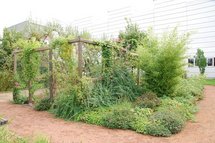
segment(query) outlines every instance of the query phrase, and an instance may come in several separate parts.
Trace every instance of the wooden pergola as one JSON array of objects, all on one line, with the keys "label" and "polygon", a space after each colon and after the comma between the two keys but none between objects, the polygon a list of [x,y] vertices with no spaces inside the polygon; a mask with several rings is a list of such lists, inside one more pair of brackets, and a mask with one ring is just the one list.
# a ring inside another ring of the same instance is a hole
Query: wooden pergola
[{"label": "wooden pergola", "polygon": [[[79,36],[77,39],[69,40],[68,43],[73,44],[77,43],[78,45],[78,73],[79,77],[82,77],[83,67],[83,43],[87,44],[96,45],[96,42],[91,41],[89,40],[83,39]],[[50,99],[53,99],[55,93],[54,90],[54,85],[53,68],[53,64],[52,59],[53,61],[53,52],[52,48],[48,47],[42,47],[34,49],[34,52],[38,52],[49,51],[49,70],[50,74],[49,81],[49,87]],[[14,76],[17,72],[17,54],[21,53],[24,51],[22,50],[16,49],[13,52],[14,69],[13,67]]]}]

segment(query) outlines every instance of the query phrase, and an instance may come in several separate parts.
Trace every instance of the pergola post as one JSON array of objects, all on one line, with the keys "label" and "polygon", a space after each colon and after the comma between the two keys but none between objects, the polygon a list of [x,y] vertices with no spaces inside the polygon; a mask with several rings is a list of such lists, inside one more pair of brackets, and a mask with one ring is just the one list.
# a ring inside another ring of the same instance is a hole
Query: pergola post
[{"label": "pergola post", "polygon": [[78,74],[80,78],[82,77],[83,67],[83,54],[82,56],[83,52],[83,46],[82,48],[83,45],[81,41],[80,35],[78,38]]},{"label": "pergola post", "polygon": [[53,61],[52,57],[53,53],[52,49],[49,49],[49,70],[50,74],[49,81],[49,86],[50,100],[53,101],[54,95],[54,89],[53,74],[53,63],[52,59]]}]

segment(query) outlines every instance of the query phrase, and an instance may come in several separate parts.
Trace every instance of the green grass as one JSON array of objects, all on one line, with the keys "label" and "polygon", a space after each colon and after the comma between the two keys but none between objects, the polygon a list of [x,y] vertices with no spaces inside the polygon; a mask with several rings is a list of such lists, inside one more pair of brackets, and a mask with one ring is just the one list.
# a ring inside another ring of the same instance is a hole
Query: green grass
[{"label": "green grass", "polygon": [[8,130],[7,126],[0,126],[0,143],[50,143],[49,139],[45,137],[41,136],[38,136],[32,138],[34,139],[20,137],[16,135],[12,132]]},{"label": "green grass", "polygon": [[215,87],[215,79],[206,79],[204,84],[207,85],[214,85]]}]

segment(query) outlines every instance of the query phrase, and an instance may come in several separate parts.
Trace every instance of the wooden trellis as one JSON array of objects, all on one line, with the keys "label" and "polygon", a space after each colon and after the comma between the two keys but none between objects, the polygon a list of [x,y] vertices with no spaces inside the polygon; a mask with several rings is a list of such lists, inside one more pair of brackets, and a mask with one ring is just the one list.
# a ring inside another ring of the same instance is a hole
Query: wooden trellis
[{"label": "wooden trellis", "polygon": [[[40,47],[42,48],[33,49],[35,53],[36,52],[41,52],[49,50],[49,70],[50,74],[49,81],[49,87],[50,99],[52,100],[54,96],[55,92],[54,94],[54,90],[53,86],[54,86],[53,78],[54,80],[53,75],[53,68],[52,55],[53,57],[52,49],[48,47]],[[16,50],[18,49],[14,50],[13,54],[14,64],[14,71],[13,69],[14,75],[17,73],[17,54],[21,53],[24,51],[22,50]]]},{"label": "wooden trellis", "polygon": [[[69,44],[73,44],[77,43],[78,47],[78,74],[80,78],[82,77],[83,69],[83,44],[98,45],[96,42],[84,39],[79,36],[78,38],[71,40],[68,41]],[[53,53],[52,48],[48,47],[42,47],[40,48],[34,49],[34,52],[38,52],[49,51],[49,70],[50,74],[49,81],[49,88],[50,98],[52,101],[55,94],[55,90],[54,88],[55,86],[53,74],[53,61],[52,63],[53,57]],[[22,50],[15,49],[13,52],[14,66],[14,74],[18,73],[17,72],[17,54],[21,53],[24,51]],[[139,84],[139,76],[140,72],[139,71],[139,67],[137,70],[137,84]],[[120,48],[122,52],[127,52],[127,50],[123,48]],[[132,56],[138,56],[136,55],[138,54],[129,52]]]}]

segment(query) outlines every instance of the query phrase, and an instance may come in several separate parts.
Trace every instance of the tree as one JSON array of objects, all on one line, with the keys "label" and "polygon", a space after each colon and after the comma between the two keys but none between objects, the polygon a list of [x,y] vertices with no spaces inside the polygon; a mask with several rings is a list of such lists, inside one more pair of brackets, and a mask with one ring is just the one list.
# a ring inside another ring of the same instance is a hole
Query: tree
[{"label": "tree", "polygon": [[139,45],[145,36],[145,33],[144,32],[140,30],[139,26],[137,24],[133,24],[131,21],[131,20],[126,19],[127,25],[125,28],[125,31],[121,31],[119,34],[119,39],[123,41],[120,42],[122,42],[122,46],[127,49],[131,51],[131,50],[136,51],[137,46]]},{"label": "tree", "polygon": [[199,49],[197,49],[196,58],[196,64],[199,68],[201,74],[203,75],[205,72],[205,68],[207,64],[206,57],[205,58],[203,50]]}]

